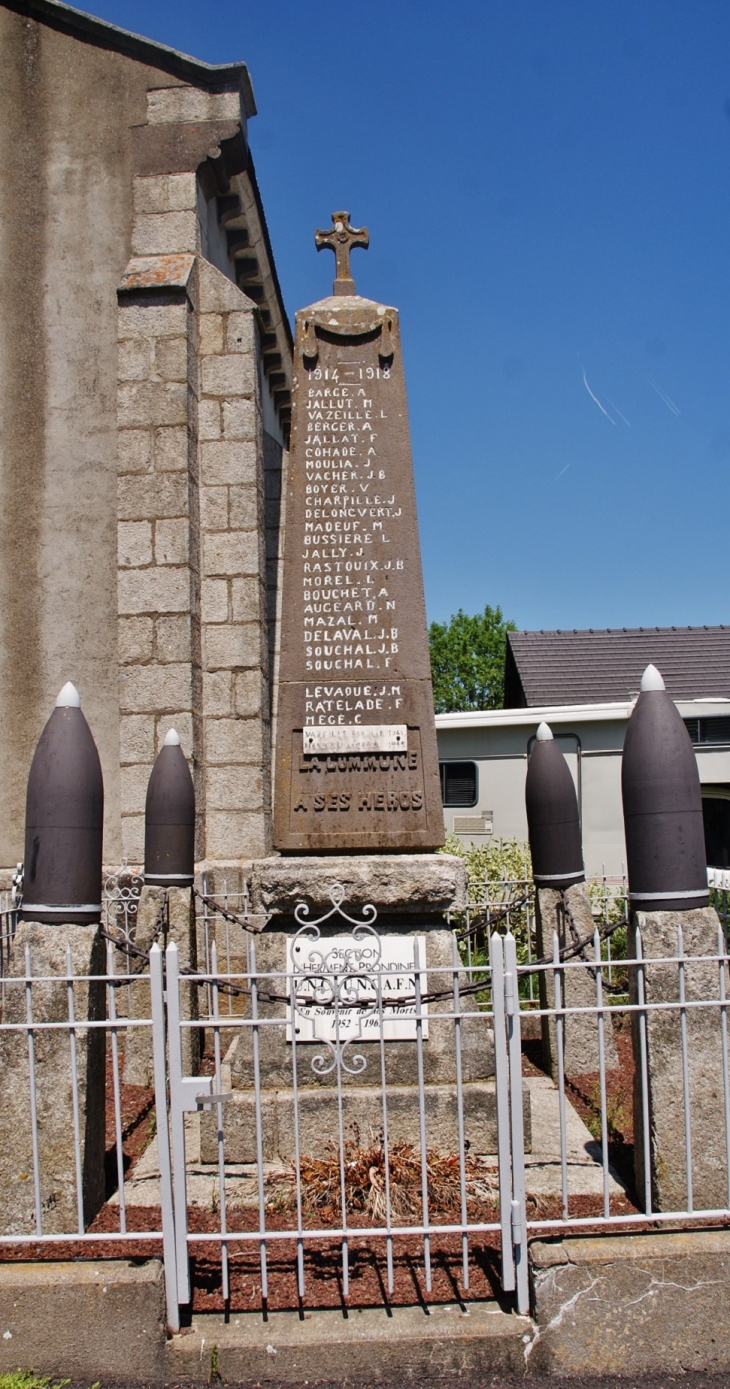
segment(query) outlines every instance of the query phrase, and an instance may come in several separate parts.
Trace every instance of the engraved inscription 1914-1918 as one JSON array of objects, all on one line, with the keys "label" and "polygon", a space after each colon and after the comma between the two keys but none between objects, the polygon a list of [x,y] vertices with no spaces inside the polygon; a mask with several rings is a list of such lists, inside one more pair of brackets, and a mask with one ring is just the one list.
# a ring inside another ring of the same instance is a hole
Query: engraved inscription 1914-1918
[{"label": "engraved inscription 1914-1918", "polygon": [[292,439],[286,512],[276,750],[274,842],[283,851],[436,848],[444,838],[427,634],[406,401],[397,310],[357,296],[349,268],[349,249],[369,243],[367,231],[349,227],[349,213],[334,213],[332,233],[317,233],[317,249],[331,247],[338,256],[334,295],[296,314]]}]

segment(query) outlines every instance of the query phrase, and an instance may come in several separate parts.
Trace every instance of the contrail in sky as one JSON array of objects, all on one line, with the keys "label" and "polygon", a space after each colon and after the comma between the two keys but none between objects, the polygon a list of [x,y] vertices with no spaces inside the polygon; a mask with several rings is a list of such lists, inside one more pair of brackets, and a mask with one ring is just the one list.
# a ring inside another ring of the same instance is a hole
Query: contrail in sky
[{"label": "contrail in sky", "polygon": [[630,427],[630,423],[619,409],[611,399],[607,397],[608,402],[619,416],[629,428]]},{"label": "contrail in sky", "polygon": [[564,467],[556,476],[553,480],[554,481],[558,480],[568,469],[571,465],[568,462]]},{"label": "contrail in sky", "polygon": [[602,412],[613,425],[617,423],[612,418],[601,402],[593,392],[590,387],[587,380],[585,369],[581,363],[584,384],[589,394]]},{"label": "contrail in sky", "polygon": [[675,416],[679,416],[681,412],[678,408],[658,385],[650,378],[647,375],[645,378],[648,382],[655,390],[661,399]]}]

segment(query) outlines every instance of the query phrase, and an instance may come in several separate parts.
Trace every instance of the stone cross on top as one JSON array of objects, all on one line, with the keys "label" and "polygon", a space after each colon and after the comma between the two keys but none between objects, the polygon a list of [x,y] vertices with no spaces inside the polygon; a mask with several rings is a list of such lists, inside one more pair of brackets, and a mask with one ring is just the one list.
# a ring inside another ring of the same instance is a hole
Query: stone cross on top
[{"label": "stone cross on top", "polygon": [[350,252],[355,247],[369,248],[369,233],[367,228],[356,229],[351,227],[349,220],[350,214],[346,211],[332,213],[333,229],[330,231],[315,231],[315,242],[317,250],[329,248],[335,252],[336,260],[336,277],[334,281],[333,290],[335,296],[355,295],[355,283],[350,272]]}]

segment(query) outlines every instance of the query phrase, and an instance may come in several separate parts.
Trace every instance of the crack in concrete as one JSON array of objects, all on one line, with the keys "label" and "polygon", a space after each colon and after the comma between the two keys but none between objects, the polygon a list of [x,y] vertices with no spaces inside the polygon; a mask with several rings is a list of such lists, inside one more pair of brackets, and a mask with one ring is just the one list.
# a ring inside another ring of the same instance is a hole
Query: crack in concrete
[{"label": "crack in concrete", "polygon": [[[599,1275],[593,1278],[588,1285],[578,1290],[561,1305],[558,1311],[544,1327],[536,1326],[533,1336],[525,1346],[523,1351],[525,1367],[528,1366],[531,1354],[540,1341],[546,1337],[548,1333],[559,1328],[567,1316],[576,1306],[580,1300],[590,1293],[603,1281],[603,1277]],[[639,1297],[620,1304],[621,1308],[634,1306],[655,1295],[663,1288],[674,1288],[685,1293],[691,1293],[701,1289],[721,1285],[722,1279],[696,1280],[692,1285],[686,1285],[670,1279],[659,1277],[649,1269],[639,1266],[636,1270],[649,1279],[649,1286]],[[543,1287],[548,1286],[548,1295],[555,1292],[558,1275],[564,1269],[577,1266],[570,1264],[562,1264],[544,1272],[541,1280]],[[591,1300],[598,1302],[607,1301],[600,1296],[594,1296]]]},{"label": "crack in concrete", "polygon": [[[525,1346],[523,1351],[525,1366],[529,1364],[529,1358],[536,1345],[547,1333],[561,1325],[564,1318],[570,1310],[572,1310],[580,1299],[593,1290],[601,1280],[596,1276],[588,1286],[578,1290],[562,1305],[554,1317],[542,1328],[536,1327],[534,1336]],[[550,1270],[549,1277],[554,1280],[558,1270]]]},{"label": "crack in concrete", "polygon": [[647,1298],[655,1295],[659,1288],[675,1288],[684,1292],[690,1293],[702,1288],[720,1285],[721,1280],[697,1280],[693,1285],[689,1286],[667,1279],[659,1278],[649,1270],[639,1266],[637,1270],[649,1278],[650,1284],[646,1291],[638,1297],[622,1304],[625,1307],[637,1305]]}]

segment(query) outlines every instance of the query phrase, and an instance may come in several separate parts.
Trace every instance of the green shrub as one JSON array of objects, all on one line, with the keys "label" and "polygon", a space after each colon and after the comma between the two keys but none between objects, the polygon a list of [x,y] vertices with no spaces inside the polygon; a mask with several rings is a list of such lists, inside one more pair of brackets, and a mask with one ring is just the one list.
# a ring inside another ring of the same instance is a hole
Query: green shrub
[{"label": "green shrub", "polygon": [[[461,858],[466,862],[468,877],[468,912],[453,914],[452,923],[460,937],[460,949],[465,963],[475,965],[488,964],[488,935],[495,930],[502,934],[510,930],[515,938],[518,964],[526,964],[534,952],[534,894],[529,846],[527,842],[514,839],[493,839],[483,846],[465,845],[453,834],[448,836],[442,851]],[[520,995],[525,998],[531,997],[529,976],[520,976]],[[536,994],[536,980],[532,990]]]},{"label": "green shrub", "polygon": [[507,880],[531,879],[532,873],[529,843],[515,839],[493,839],[483,846],[471,845],[465,846],[455,834],[449,834],[441,851],[465,859],[469,876],[470,895],[484,891],[483,884]]},{"label": "green shrub", "polygon": [[53,1382],[52,1376],[39,1376],[32,1370],[19,1368],[14,1371],[4,1374],[0,1374],[0,1389],[65,1389],[70,1382],[68,1378]]},{"label": "green shrub", "polygon": [[[489,927],[503,934],[510,928],[516,940],[518,964],[525,964],[535,957],[534,894],[529,843],[516,839],[493,839],[483,846],[465,845],[455,834],[449,834],[441,852],[459,857],[467,864],[469,912],[452,915],[452,923],[461,937],[462,953],[465,963],[487,963]],[[627,927],[618,924],[626,918],[627,902],[623,890],[619,886],[594,880],[586,883],[595,924],[602,930],[604,926],[617,926],[610,938],[610,958],[613,963],[627,959]],[[529,976],[521,976],[520,993],[522,997],[530,996]],[[626,983],[619,968],[617,979],[611,981],[621,987]],[[609,944],[603,940],[602,957],[608,960]],[[536,995],[537,982],[534,976],[532,993]],[[489,924],[484,910],[489,904]]]}]

